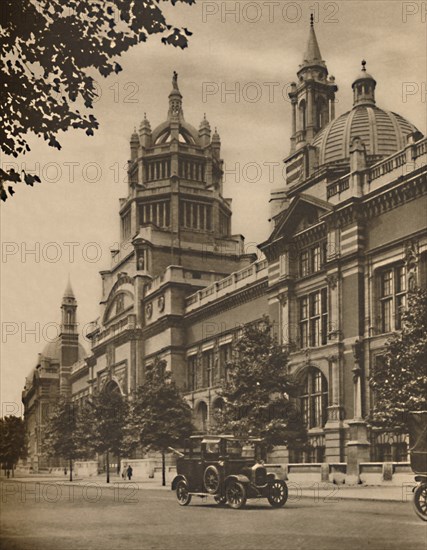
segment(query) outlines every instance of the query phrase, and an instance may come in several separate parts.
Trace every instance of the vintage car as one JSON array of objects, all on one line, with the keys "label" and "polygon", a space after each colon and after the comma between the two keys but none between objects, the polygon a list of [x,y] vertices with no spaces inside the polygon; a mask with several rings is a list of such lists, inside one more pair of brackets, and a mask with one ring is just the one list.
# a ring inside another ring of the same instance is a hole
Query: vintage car
[{"label": "vintage car", "polygon": [[263,441],[259,439],[252,439],[244,442],[232,436],[223,435],[219,436],[193,436],[185,442],[184,451],[177,460],[177,474],[172,483],[171,489],[176,491],[178,502],[183,507],[190,503],[192,496],[206,497],[212,495],[218,504],[226,504],[232,508],[237,509],[242,508],[248,499],[267,498],[272,507],[281,507],[286,503],[288,496],[288,490],[285,480],[287,475],[279,465],[265,464],[263,460]]}]

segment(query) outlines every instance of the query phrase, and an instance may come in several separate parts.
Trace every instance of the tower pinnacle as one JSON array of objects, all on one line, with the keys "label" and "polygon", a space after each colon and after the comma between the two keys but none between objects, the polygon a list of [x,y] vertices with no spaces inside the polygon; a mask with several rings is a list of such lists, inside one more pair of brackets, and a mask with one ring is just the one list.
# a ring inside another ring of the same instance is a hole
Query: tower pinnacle
[{"label": "tower pinnacle", "polygon": [[319,65],[325,67],[325,64],[322,58],[316,35],[314,28],[314,16],[315,15],[311,14],[310,19],[310,26],[309,35],[301,67],[305,67],[315,65]]},{"label": "tower pinnacle", "polygon": [[71,285],[70,276],[68,276],[67,285],[63,296],[64,300],[66,298],[70,298],[75,300],[75,296]]}]

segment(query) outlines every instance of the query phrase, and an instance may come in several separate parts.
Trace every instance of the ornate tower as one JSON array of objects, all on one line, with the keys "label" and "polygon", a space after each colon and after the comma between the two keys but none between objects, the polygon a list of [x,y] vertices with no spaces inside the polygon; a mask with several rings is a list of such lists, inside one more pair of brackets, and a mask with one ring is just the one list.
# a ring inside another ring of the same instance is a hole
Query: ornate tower
[{"label": "ornate tower", "polygon": [[61,308],[62,313],[61,330],[59,337],[60,355],[59,381],[61,395],[69,395],[70,389],[69,378],[72,365],[78,360],[79,352],[79,347],[76,315],[77,303],[69,279],[62,301]]},{"label": "ornate tower", "polygon": [[302,63],[297,73],[298,83],[292,82],[289,95],[292,105],[292,122],[291,153],[311,143],[315,135],[335,117],[334,102],[337,89],[334,76],[328,76],[328,70],[325,63],[322,59],[314,28],[314,19],[312,14],[311,16],[309,36]]},{"label": "ornate tower", "polygon": [[241,235],[231,236],[231,200],[222,196],[223,161],[221,157],[221,141],[217,130],[213,133],[205,115],[198,129],[185,120],[183,106],[183,97],[178,85],[178,74],[173,72],[172,87],[168,97],[168,110],[166,120],[153,129],[145,114],[137,134],[135,130],[130,139],[130,159],[128,165],[128,197],[121,199],[121,246],[130,241],[134,247],[136,268],[140,276],[144,271],[148,277],[156,277],[170,265],[177,265],[196,270],[213,270],[225,274],[239,269],[241,260],[244,256],[243,241]]}]

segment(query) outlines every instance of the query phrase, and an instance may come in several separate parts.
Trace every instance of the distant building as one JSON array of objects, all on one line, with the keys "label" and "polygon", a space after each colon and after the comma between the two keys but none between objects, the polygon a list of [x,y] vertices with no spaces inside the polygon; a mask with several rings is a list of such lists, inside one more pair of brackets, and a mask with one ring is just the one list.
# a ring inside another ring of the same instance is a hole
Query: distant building
[{"label": "distant building", "polygon": [[[112,268],[101,273],[103,285],[100,316],[90,329],[91,356],[78,358],[77,340],[67,321],[57,346],[73,349],[75,360],[70,368],[70,353],[56,356],[56,391],[68,392],[77,403],[94,391],[120,391],[124,396],[144,381],[144,367],[159,357],[164,358],[193,409],[196,426],[201,431],[214,430],[213,412],[223,406],[217,391],[240,326],[268,314],[277,329],[278,340],[290,350],[290,371],[297,374],[302,390],[297,401],[309,432],[308,446],[283,450],[283,458],[292,462],[324,462],[356,464],[362,461],[405,461],[408,455],[405,436],[370,431],[364,421],[374,401],[367,380],[372,365],[381,361],[384,345],[391,332],[398,330],[409,286],[427,284],[427,233],[426,229],[427,141],[414,126],[400,115],[378,108],[375,97],[376,81],[366,70],[366,62],[352,84],[354,100],[352,109],[335,119],[335,96],[339,87],[323,62],[312,23],[307,48],[289,95],[292,107],[292,131],[290,152],[285,161],[286,183],[271,194],[271,235],[260,246],[264,260],[245,253],[243,236],[231,233],[231,200],[223,197],[220,138],[204,118],[198,131],[184,120],[182,96],[174,75],[167,120],[152,130],[146,116],[130,141],[131,158],[128,165],[128,196],[120,200],[121,246],[112,252]],[[36,424],[33,411],[42,403],[40,389],[45,371],[41,361],[26,386],[24,400],[30,432]],[[68,313],[71,302],[62,307]]]},{"label": "distant building", "polygon": [[55,460],[49,460],[43,453],[43,442],[45,425],[50,413],[60,394],[69,395],[71,391],[69,379],[72,366],[84,362],[87,353],[79,340],[76,316],[77,303],[69,281],[64,294],[61,306],[62,315],[59,336],[45,345],[42,352],[38,356],[37,363],[26,379],[25,386],[22,393],[28,437],[29,463],[35,471],[57,464]]}]

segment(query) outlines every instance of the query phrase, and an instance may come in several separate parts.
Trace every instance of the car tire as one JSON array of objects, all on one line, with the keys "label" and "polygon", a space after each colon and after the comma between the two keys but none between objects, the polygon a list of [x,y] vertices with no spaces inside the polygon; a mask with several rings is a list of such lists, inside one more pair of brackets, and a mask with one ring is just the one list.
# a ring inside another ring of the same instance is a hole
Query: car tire
[{"label": "car tire", "polygon": [[272,507],[282,507],[286,502],[288,498],[288,491],[287,484],[282,480],[275,480],[269,487],[269,493],[267,497],[269,502]]},{"label": "car tire", "polygon": [[219,489],[220,485],[220,474],[218,468],[210,464],[205,470],[203,478],[204,485],[207,492],[212,495],[217,493]]},{"label": "car tire", "polygon": [[427,522],[427,483],[422,483],[416,487],[414,494],[414,498],[413,503],[414,509],[419,518]]},{"label": "car tire", "polygon": [[188,485],[186,481],[184,480],[179,480],[176,486],[176,493],[179,505],[182,506],[187,506],[191,501],[192,496],[190,495]]},{"label": "car tire", "polygon": [[236,481],[230,481],[226,487],[226,493],[225,493],[227,505],[234,509],[239,509],[244,507],[247,499],[246,490],[245,486],[241,483]]}]

